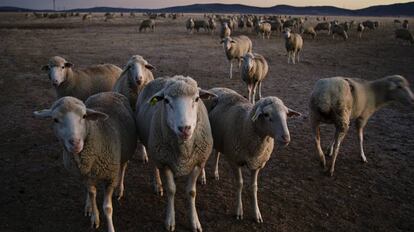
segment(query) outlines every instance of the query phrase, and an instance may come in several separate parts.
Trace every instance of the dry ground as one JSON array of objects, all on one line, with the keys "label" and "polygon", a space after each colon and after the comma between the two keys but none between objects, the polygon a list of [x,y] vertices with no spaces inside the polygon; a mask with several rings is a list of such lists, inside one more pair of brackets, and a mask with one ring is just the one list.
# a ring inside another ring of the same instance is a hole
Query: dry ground
[{"label": "dry ground", "polygon": [[[155,77],[178,74],[189,75],[198,81],[200,86],[206,89],[219,86],[232,88],[246,95],[246,90],[236,70],[233,81],[228,79],[228,65],[217,35],[213,36],[203,33],[191,35],[185,33],[184,20],[157,20],[156,33],[137,33],[137,19],[119,18],[105,24],[102,18],[83,24],[80,19],[25,19],[22,14],[0,14],[0,122],[0,207],[0,231],[89,231],[89,219],[83,216],[84,191],[80,182],[63,168],[60,147],[51,129],[51,122],[32,119],[32,111],[49,107],[55,96],[45,74],[41,73],[40,68],[53,55],[63,55],[78,67],[107,62],[123,66],[131,55],[140,54],[156,66]],[[224,160],[220,165],[221,181],[214,181],[211,158],[207,167],[208,185],[198,187],[197,204],[200,220],[205,231],[414,231],[414,110],[392,105],[374,115],[367,126],[365,147],[368,163],[361,164],[354,129],[350,131],[343,144],[337,163],[335,177],[329,178],[321,172],[306,118],[293,119],[288,122],[293,142],[285,149],[275,153],[259,176],[259,201],[264,221],[261,225],[254,223],[252,219],[249,190],[244,192],[245,220],[237,221],[234,216],[236,201],[232,174]],[[297,65],[288,65],[280,35],[273,35],[270,40],[263,40],[250,33],[254,50],[267,58],[271,70],[263,86],[265,96],[272,95],[280,97],[288,106],[307,115],[309,95],[316,80],[337,75],[356,77],[371,80],[391,74],[401,74],[414,84],[414,46],[405,46],[394,42],[392,19],[383,17],[381,29],[365,34],[362,40],[357,39],[355,31],[351,32],[349,41],[333,40],[325,34],[314,41],[305,38],[303,61]],[[118,231],[162,231],[166,198],[154,195],[150,183],[150,166],[143,166],[135,157],[127,170],[125,199],[114,205],[114,222]],[[189,226],[183,191],[184,179],[179,178],[176,205],[177,231],[189,231]],[[326,125],[323,129],[323,140],[326,145],[334,130]],[[101,231],[105,231],[105,221],[101,213]],[[249,183],[250,175],[246,172],[245,183]],[[355,18],[358,22],[366,18]]]}]

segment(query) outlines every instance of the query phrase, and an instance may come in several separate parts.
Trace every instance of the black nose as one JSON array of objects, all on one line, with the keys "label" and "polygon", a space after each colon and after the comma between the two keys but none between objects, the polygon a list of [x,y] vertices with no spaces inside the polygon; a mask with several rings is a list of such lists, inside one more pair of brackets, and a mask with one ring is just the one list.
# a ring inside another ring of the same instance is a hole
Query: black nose
[{"label": "black nose", "polygon": [[178,127],[178,129],[181,133],[186,134],[188,134],[190,132],[191,126],[182,126]]}]

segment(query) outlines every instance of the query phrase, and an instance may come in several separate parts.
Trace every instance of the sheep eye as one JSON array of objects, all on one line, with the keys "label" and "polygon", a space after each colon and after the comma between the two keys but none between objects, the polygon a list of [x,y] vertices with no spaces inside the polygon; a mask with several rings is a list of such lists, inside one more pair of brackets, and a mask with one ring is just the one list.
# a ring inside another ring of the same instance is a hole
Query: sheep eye
[{"label": "sheep eye", "polygon": [[54,118],[54,121],[55,123],[59,123],[59,120],[56,118]]},{"label": "sheep eye", "polygon": [[198,102],[200,98],[198,96],[195,100],[195,102]]},{"label": "sheep eye", "polygon": [[66,66],[62,66],[62,69],[66,68],[64,67]]},{"label": "sheep eye", "polygon": [[86,119],[86,114],[85,114],[81,117],[84,119]]}]

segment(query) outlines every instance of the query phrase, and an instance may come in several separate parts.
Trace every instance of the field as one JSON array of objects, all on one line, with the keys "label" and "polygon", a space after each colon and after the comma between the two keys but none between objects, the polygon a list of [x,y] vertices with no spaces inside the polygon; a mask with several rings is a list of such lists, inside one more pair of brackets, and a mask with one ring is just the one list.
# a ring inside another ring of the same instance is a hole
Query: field
[{"label": "field", "polygon": [[[264,40],[251,33],[238,31],[234,34],[248,34],[252,40],[254,51],[265,56],[270,66],[269,74],[263,85],[264,96],[278,96],[291,108],[301,112],[305,116],[288,121],[292,140],[287,148],[276,151],[259,176],[259,201],[264,223],[259,225],[252,221],[249,186],[250,174],[246,170],[244,198],[245,220],[235,220],[236,190],[231,170],[224,160],[220,164],[221,180],[215,181],[213,174],[213,157],[207,162],[207,186],[198,185],[196,202],[203,231],[287,231],[412,231],[414,227],[414,108],[391,105],[377,112],[369,121],[365,135],[365,150],[368,160],[367,165],[360,162],[357,138],[354,128],[350,130],[341,148],[334,177],[328,177],[321,171],[315,151],[308,121],[308,100],[314,84],[318,79],[334,76],[358,77],[371,80],[393,74],[401,74],[414,84],[414,47],[396,42],[393,36],[393,18],[377,18],[382,23],[378,30],[365,33],[359,40],[353,28],[348,41],[334,39],[323,33],[313,41],[306,37],[301,64],[288,65],[282,37],[278,34]],[[247,96],[247,90],[236,67],[232,81],[228,77],[229,66],[218,36],[202,32],[189,35],[185,29],[185,18],[157,20],[156,32],[137,33],[139,18],[119,17],[104,23],[102,15],[84,23],[80,18],[56,19],[25,19],[24,14],[0,14],[0,122],[0,206],[0,231],[91,231],[89,218],[83,216],[84,190],[80,181],[65,170],[62,163],[61,147],[53,133],[51,121],[34,119],[32,111],[50,107],[55,98],[55,93],[46,75],[40,69],[52,56],[59,55],[68,59],[78,68],[100,63],[112,63],[122,68],[132,54],[143,55],[155,67],[154,76],[159,77],[180,74],[193,77],[202,88],[229,87]],[[158,197],[153,193],[150,181],[151,165],[143,165],[135,156],[127,170],[125,198],[119,203],[114,200],[114,224],[117,231],[162,231],[165,215],[166,197]],[[190,231],[184,195],[185,178],[178,178],[176,204],[176,231]],[[322,140],[326,146],[333,135],[332,126],[322,126]],[[107,229],[102,211],[100,232]],[[98,192],[98,205],[102,204],[102,191]],[[341,21],[351,19],[331,16]],[[360,22],[368,18],[353,18]]]}]

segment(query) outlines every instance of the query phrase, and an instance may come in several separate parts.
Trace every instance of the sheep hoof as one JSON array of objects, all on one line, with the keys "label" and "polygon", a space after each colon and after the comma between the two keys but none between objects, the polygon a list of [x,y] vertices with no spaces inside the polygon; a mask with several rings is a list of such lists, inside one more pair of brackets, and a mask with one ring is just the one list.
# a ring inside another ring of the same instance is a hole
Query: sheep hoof
[{"label": "sheep hoof", "polygon": [[215,173],[214,178],[215,176],[215,180],[219,180],[219,174],[217,173]]},{"label": "sheep hoof", "polygon": [[90,204],[88,204],[85,206],[84,215],[85,216],[89,216],[89,218],[92,214],[92,208]]},{"label": "sheep hoof", "polygon": [[91,227],[94,229],[98,229],[99,227],[100,222],[99,219],[99,215],[94,213],[92,213],[91,218]]},{"label": "sheep hoof", "polygon": [[368,163],[367,159],[362,159],[360,160],[364,163]]},{"label": "sheep hoof", "polygon": [[167,232],[168,231],[175,231],[175,225],[173,224],[170,224],[166,225]]},{"label": "sheep hoof", "polygon": [[201,185],[206,185],[206,177],[204,176],[202,177],[201,178]]},{"label": "sheep hoof", "polygon": [[258,212],[255,218],[256,223],[260,223],[258,224],[263,223],[263,220],[261,215],[260,212]]},{"label": "sheep hoof", "polygon": [[236,215],[236,219],[239,220],[243,220],[243,216],[241,213],[240,215]]}]

